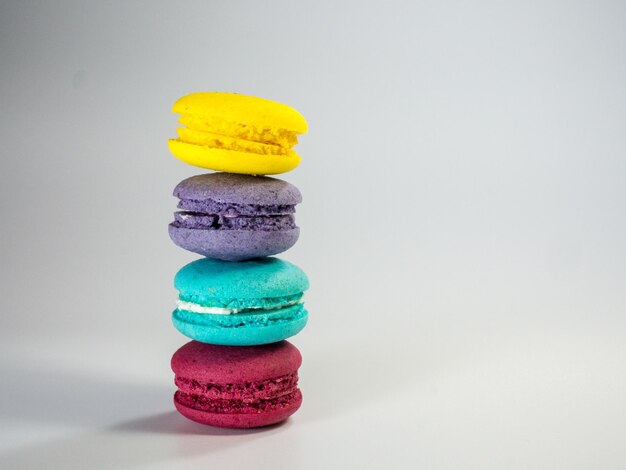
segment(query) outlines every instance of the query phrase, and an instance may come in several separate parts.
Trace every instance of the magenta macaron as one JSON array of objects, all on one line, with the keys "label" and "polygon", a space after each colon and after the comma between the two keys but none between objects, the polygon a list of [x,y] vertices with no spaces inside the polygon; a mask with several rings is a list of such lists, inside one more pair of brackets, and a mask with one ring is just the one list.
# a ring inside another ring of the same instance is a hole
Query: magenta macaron
[{"label": "magenta macaron", "polygon": [[287,341],[258,346],[240,347],[214,345],[191,341],[180,348],[172,357],[171,366],[175,376],[175,383],[178,388],[174,396],[175,407],[184,416],[198,423],[227,428],[249,428],[265,426],[283,421],[297,411],[302,401],[302,395],[298,387],[298,376],[297,371],[301,364],[301,355],[297,348]]}]

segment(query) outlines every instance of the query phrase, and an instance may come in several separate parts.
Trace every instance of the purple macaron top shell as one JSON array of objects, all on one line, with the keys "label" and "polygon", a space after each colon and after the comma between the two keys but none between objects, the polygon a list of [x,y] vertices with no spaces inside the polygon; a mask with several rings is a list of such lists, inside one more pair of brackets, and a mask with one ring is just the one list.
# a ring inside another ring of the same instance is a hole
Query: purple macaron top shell
[{"label": "purple macaron top shell", "polygon": [[302,361],[300,353],[297,348],[287,341],[283,341],[267,345],[242,347],[213,345],[192,341],[181,347],[172,357],[171,366],[174,373],[178,376],[190,377],[199,382],[218,384],[237,384],[261,381],[271,378],[284,376],[295,373],[300,366]]},{"label": "purple macaron top shell", "polygon": [[247,205],[274,206],[288,206],[300,203],[302,199],[300,191],[293,185],[285,181],[276,178],[226,173],[211,173],[191,177],[184,180],[177,185],[174,190],[174,195],[182,200],[199,201],[210,200],[219,203],[225,203]]}]

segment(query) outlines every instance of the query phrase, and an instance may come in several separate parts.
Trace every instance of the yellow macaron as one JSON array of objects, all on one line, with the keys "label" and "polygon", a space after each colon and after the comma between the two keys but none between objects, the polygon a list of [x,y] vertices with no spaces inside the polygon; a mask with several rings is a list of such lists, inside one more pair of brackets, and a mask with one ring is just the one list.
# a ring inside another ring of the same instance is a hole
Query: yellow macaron
[{"label": "yellow macaron", "polygon": [[292,170],[299,164],[301,159],[292,148],[298,142],[297,135],[307,133],[307,124],[302,115],[292,108],[280,103],[260,98],[232,93],[218,92],[200,92],[187,95],[179,99],[173,106],[173,112],[181,115],[179,122],[186,127],[178,128],[178,138],[169,140],[168,147],[177,158],[190,164],[204,168],[232,173],[265,175],[282,173]]}]

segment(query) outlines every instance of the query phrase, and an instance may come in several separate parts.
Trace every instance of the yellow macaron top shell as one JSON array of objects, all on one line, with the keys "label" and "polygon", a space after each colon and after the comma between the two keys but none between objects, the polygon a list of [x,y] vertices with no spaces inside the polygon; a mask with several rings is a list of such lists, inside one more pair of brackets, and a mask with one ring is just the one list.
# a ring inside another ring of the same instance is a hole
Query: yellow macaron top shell
[{"label": "yellow macaron top shell", "polygon": [[251,126],[263,128],[275,128],[288,130],[298,134],[303,134],[307,132],[307,124],[303,116],[294,109],[281,103],[261,98],[233,93],[221,92],[200,92],[187,95],[179,99],[173,106],[173,112],[182,115],[188,114],[219,118],[219,119],[236,123],[246,123]]},{"label": "yellow macaron top shell", "polygon": [[300,158],[291,148],[298,143],[297,135],[307,132],[307,124],[302,115],[292,108],[283,104],[260,98],[232,93],[214,92],[201,92],[184,96],[174,104],[173,111],[181,115],[179,122],[186,127],[178,128],[178,138],[169,140],[169,148],[176,157],[188,163],[205,168],[228,172],[250,174],[277,174],[291,170],[299,164]]}]

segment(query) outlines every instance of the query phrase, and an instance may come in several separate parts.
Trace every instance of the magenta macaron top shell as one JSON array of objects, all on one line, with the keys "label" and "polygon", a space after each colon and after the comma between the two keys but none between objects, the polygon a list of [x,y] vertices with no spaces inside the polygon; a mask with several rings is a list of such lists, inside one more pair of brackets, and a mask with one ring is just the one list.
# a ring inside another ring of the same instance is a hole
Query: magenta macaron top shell
[{"label": "magenta macaron top shell", "polygon": [[295,222],[295,206],[302,201],[302,196],[297,188],[289,183],[275,178],[223,173],[210,173],[188,178],[179,183],[174,190],[174,196],[180,199],[174,221],[169,226],[170,238],[180,247],[207,257],[230,261],[238,261],[277,254],[286,250],[295,244],[299,236],[299,229]]},{"label": "magenta macaron top shell", "polygon": [[178,389],[174,397],[175,406],[183,416],[200,423],[223,427],[246,428],[265,426],[285,420],[300,407],[302,396],[298,386],[298,376],[297,371],[301,364],[301,355],[297,348],[287,341],[260,346],[238,347],[214,345],[191,341],[179,349],[172,358],[171,363]]}]

